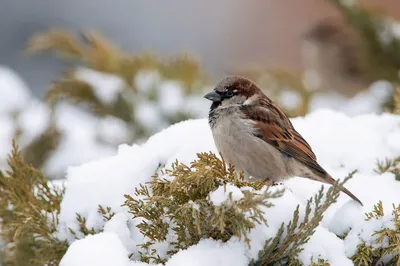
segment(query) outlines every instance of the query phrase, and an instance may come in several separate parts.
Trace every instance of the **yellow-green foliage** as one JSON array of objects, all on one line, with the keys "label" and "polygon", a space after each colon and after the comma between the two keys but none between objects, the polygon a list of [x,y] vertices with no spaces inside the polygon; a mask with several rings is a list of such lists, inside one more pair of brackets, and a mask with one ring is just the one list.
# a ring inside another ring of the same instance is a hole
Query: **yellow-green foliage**
[{"label": "yellow-green foliage", "polygon": [[386,172],[389,172],[395,175],[396,180],[399,180],[400,182],[400,155],[399,157],[392,159],[385,158],[385,160],[383,161],[378,161],[377,164],[377,169],[374,171],[380,174],[382,174]]},{"label": "yellow-green foliage", "polygon": [[[171,255],[181,249],[184,249],[199,242],[202,238],[211,238],[226,241],[233,236],[242,237],[248,242],[247,232],[257,224],[266,223],[263,214],[264,207],[268,208],[273,205],[267,200],[282,196],[282,191],[270,192],[267,188],[261,189],[262,183],[244,179],[243,173],[237,174],[232,166],[228,166],[213,153],[200,153],[197,160],[192,161],[189,166],[178,162],[173,163],[172,168],[154,176],[154,180],[136,190],[135,197],[126,194],[126,201],[124,205],[128,206],[134,217],[144,219],[138,226],[139,230],[148,240],[142,247],[147,249],[147,253],[142,254],[141,259],[147,262],[165,262],[165,258],[161,258],[152,245],[158,242],[168,241],[171,247],[166,254]],[[252,190],[243,190],[244,197],[239,200],[230,199],[219,206],[213,205],[209,198],[210,193],[218,188],[231,183],[239,188],[248,187]]]},{"label": "yellow-green foliage", "polygon": [[[70,69],[52,85],[48,91],[46,98],[53,106],[63,99],[89,106],[93,112],[100,116],[111,115],[130,123],[135,123],[134,112],[135,99],[137,98],[137,90],[135,82],[138,73],[142,71],[155,71],[160,74],[162,79],[180,81],[187,94],[198,91],[205,82],[206,78],[196,60],[185,54],[179,55],[171,59],[165,60],[149,53],[135,54],[124,52],[98,33],[92,32],[81,34],[82,38],[78,38],[66,30],[53,30],[38,33],[31,38],[27,50],[31,53],[38,53],[51,52],[65,60],[77,61],[83,66],[99,72],[114,75],[122,79],[125,84],[124,90],[118,94],[117,100],[111,104],[103,103],[96,95],[92,86],[86,82],[76,78],[75,68]],[[158,95],[141,95],[149,99]]]},{"label": "yellow-green foliage", "polygon": [[311,264],[311,266],[330,266],[330,265],[326,260],[322,259],[318,259],[316,262],[312,261]]},{"label": "yellow-green foliage", "polygon": [[[381,264],[377,264],[382,258],[386,265],[391,265],[396,266],[400,265],[400,204],[396,206],[393,203],[392,217],[391,222],[393,222],[393,226],[389,226],[375,232],[372,236],[373,242],[363,243],[359,244],[357,248],[357,253],[352,258],[353,262],[358,266],[381,265],[383,262],[380,262]],[[381,220],[385,215],[381,200],[374,207],[373,211],[366,214],[366,221],[375,220]],[[371,247],[374,243],[379,247]]]},{"label": "yellow-green foliage", "polygon": [[68,31],[63,29],[55,29],[45,32],[40,32],[33,36],[28,44],[27,51],[33,53],[53,52],[58,56],[64,59],[78,61],[87,67],[97,71],[118,76],[125,82],[126,86],[136,90],[134,79],[139,70],[157,70],[165,79],[181,81],[185,88],[189,90],[196,86],[197,82],[205,77],[200,68],[200,65],[192,58],[185,54],[176,57],[169,60],[162,60],[151,54],[129,54],[119,49],[102,35],[96,32],[88,32],[81,34],[81,38],[78,38]]},{"label": "yellow-green foliage", "polygon": [[25,160],[33,165],[37,169],[42,168],[51,155],[51,151],[55,149],[59,144],[61,136],[62,135],[58,128],[55,125],[53,120],[48,126],[44,132],[36,139],[27,145],[22,151],[23,156]]},{"label": "yellow-green foliage", "polygon": [[400,114],[400,87],[397,87],[395,90],[393,98],[393,113],[398,114]]},{"label": "yellow-green foliage", "polygon": [[[242,173],[236,173],[232,165],[228,166],[213,153],[199,153],[197,159],[187,165],[175,161],[171,168],[155,175],[153,180],[137,188],[135,195],[125,195],[126,199],[124,205],[128,207],[133,218],[139,218],[140,223],[136,225],[146,241],[141,245],[142,253],[132,255],[148,262],[166,262],[170,255],[197,243],[204,238],[212,238],[217,240],[226,241],[235,236],[242,238],[249,244],[248,232],[257,224],[267,223],[268,209],[273,206],[270,199],[280,197],[284,191],[272,190],[260,181],[245,180]],[[24,162],[14,141],[13,150],[8,161],[10,170],[0,173],[0,215],[1,235],[5,245],[2,255],[4,265],[57,265],[68,248],[68,242],[59,240],[56,236],[61,202],[64,190],[60,187],[49,185],[42,173]],[[265,242],[264,248],[259,254],[257,261],[253,261],[250,265],[257,266],[282,265],[302,265],[297,256],[320,222],[326,209],[337,200],[341,187],[354,173],[353,171],[344,181],[331,187],[325,192],[321,189],[315,196],[309,199],[302,215],[298,206],[290,222],[282,224],[276,235]],[[356,265],[374,265],[384,257],[388,265],[400,265],[400,205],[393,206],[392,215],[393,224],[374,233],[371,238],[375,243],[361,243],[352,259]],[[210,200],[210,193],[229,184],[240,188],[245,197],[234,201],[231,194],[226,202],[216,207]],[[80,225],[77,232],[69,230],[78,239],[87,235],[102,232],[102,228],[96,229],[86,227],[86,220],[84,216],[77,214],[77,221]],[[385,212],[380,201],[371,213],[366,214],[366,221],[383,219]],[[99,206],[98,211],[106,223],[115,215],[110,208]],[[153,244],[164,241],[168,246],[167,254],[158,254]],[[312,265],[327,266],[328,262],[320,258],[310,258]],[[371,244],[379,244],[375,249]]]},{"label": "yellow-green foliage", "polygon": [[[305,210],[304,218],[300,221],[298,205],[295,211],[292,219],[286,226],[283,222],[276,236],[267,240],[262,251],[260,251],[258,259],[256,262],[252,262],[251,266],[267,266],[287,264],[298,265],[302,265],[297,261],[296,257],[302,250],[302,245],[308,242],[309,239],[315,231],[315,229],[319,224],[323,217],[323,215],[327,208],[337,201],[340,194],[340,187],[354,175],[356,171],[352,171],[341,183],[336,183],[334,186],[330,187],[325,194],[323,186],[316,195],[308,200]],[[318,265],[324,265],[322,260],[318,260]]]},{"label": "yellow-green foliage", "polygon": [[[95,32],[89,32],[76,36],[67,30],[59,29],[54,29],[49,31],[36,33],[30,40],[27,46],[27,53],[32,54],[53,53],[62,60],[72,62],[75,66],[66,70],[61,77],[56,78],[49,88],[45,98],[53,111],[60,102],[66,101],[87,109],[95,115],[100,117],[111,116],[123,120],[129,129],[129,133],[125,142],[131,142],[140,140],[154,134],[154,130],[137,120],[136,115],[139,105],[147,101],[156,107],[160,97],[156,82],[146,91],[137,91],[135,80],[140,72],[153,72],[159,74],[160,81],[173,80],[182,85],[183,91],[188,96],[200,91],[207,82],[207,78],[197,61],[186,54],[181,54],[167,59],[148,53],[135,54],[122,51],[104,37]],[[51,155],[53,150],[57,149],[59,141],[63,133],[53,126],[57,122],[51,116],[52,123],[47,131],[30,143],[23,151],[27,161],[40,169]],[[115,102],[105,102],[97,95],[93,86],[87,82],[77,78],[77,65],[106,74],[110,74],[120,78],[123,82],[123,88],[117,93]],[[193,117],[193,114],[178,109],[175,113],[158,112],[161,121],[166,125],[182,121]],[[24,132],[18,132],[19,136]]]},{"label": "yellow-green foliage", "polygon": [[17,143],[13,142],[13,149],[8,162],[11,169],[4,173],[0,173],[0,206],[1,228],[1,235],[6,245],[6,249],[3,254],[3,260],[6,265],[58,265],[59,260],[65,252],[67,248],[66,242],[60,241],[54,236],[58,222],[58,215],[60,211],[60,204],[63,194],[63,188],[58,188],[54,186],[50,186],[42,173],[25,163],[18,150]]}]

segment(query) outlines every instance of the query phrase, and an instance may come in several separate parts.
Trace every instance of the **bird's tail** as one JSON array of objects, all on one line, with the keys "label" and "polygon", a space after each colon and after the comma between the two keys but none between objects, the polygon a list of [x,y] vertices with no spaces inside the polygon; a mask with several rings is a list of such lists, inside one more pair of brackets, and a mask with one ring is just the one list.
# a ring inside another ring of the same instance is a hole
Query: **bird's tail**
[{"label": "bird's tail", "polygon": [[[351,192],[343,186],[342,185],[341,191],[348,195],[350,197],[354,200],[358,202],[362,207],[363,205],[363,203]],[[326,183],[333,185],[337,183],[337,181],[331,177],[331,176],[327,174],[324,178],[323,178]]]}]

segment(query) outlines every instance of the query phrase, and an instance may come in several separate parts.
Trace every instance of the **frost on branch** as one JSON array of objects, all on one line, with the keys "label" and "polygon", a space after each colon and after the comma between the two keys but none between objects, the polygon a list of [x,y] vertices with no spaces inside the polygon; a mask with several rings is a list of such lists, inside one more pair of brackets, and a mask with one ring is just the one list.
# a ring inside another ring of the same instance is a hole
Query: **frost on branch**
[{"label": "frost on branch", "polygon": [[[165,259],[160,257],[153,245],[157,242],[167,241],[170,245],[166,255],[171,255],[194,244],[205,238],[212,238],[218,240],[227,241],[233,236],[245,239],[248,244],[250,240],[247,234],[257,224],[266,223],[264,209],[273,206],[268,199],[280,197],[284,191],[270,192],[268,188],[262,188],[261,181],[245,180],[243,173],[237,174],[232,165],[228,166],[213,153],[199,153],[198,158],[188,166],[177,161],[173,164],[172,168],[154,176],[154,180],[137,189],[134,197],[126,195],[125,207],[127,205],[135,218],[143,218],[142,222],[138,225],[139,231],[149,240],[141,246],[147,249],[147,253],[141,255],[141,259],[146,262],[165,262]],[[221,188],[227,197],[221,201],[214,193]],[[233,190],[228,192],[228,188]]]}]

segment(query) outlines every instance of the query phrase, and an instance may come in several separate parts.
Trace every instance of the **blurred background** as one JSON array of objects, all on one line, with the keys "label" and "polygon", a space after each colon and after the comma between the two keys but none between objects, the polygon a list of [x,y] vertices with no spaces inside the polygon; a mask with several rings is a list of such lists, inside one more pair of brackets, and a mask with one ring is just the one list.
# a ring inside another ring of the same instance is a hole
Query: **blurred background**
[{"label": "blurred background", "polygon": [[268,95],[280,104],[291,117],[303,115],[318,108],[332,108],[350,115],[372,112],[396,112],[400,63],[400,27],[397,22],[400,18],[400,2],[396,0],[341,1],[337,0],[305,0],[299,1],[281,0],[247,1],[236,0],[202,1],[171,0],[154,3],[150,1],[122,0],[107,1],[91,0],[47,1],[0,0],[0,112],[0,167],[6,167],[6,160],[13,138],[17,140],[26,159],[44,172],[50,178],[62,178],[67,167],[113,154],[121,143],[141,143],[153,134],[174,123],[191,118],[205,118],[210,104],[201,96],[225,75],[239,74],[253,79],[260,84]]},{"label": "blurred background", "polygon": [[[288,0],[244,1],[237,0],[201,1],[168,0],[156,4],[147,1],[127,0],[106,1],[90,0],[51,1],[45,0],[24,1],[20,0],[0,0],[0,33],[2,37],[0,44],[0,56],[1,64],[12,68],[25,80],[36,95],[43,95],[46,91],[48,84],[65,70],[65,64],[51,56],[28,58],[24,56],[23,51],[28,41],[35,33],[55,27],[67,28],[72,31],[96,30],[100,32],[124,50],[137,52],[148,51],[172,55],[183,51],[187,51],[196,55],[207,71],[215,77],[221,78],[227,70],[237,67],[244,68],[273,66],[298,71],[303,68],[299,46],[302,34],[313,25],[322,19],[333,16],[340,16],[340,12],[327,1],[319,0],[292,1]],[[369,6],[378,7],[394,18],[400,18],[400,2],[396,0],[366,0],[362,2]]]}]

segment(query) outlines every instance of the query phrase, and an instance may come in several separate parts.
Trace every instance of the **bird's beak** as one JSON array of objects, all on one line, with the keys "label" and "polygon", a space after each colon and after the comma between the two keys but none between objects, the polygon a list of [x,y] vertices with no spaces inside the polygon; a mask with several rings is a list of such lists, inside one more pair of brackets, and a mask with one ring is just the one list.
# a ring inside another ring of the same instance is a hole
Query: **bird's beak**
[{"label": "bird's beak", "polygon": [[208,93],[203,97],[209,100],[214,102],[218,102],[222,100],[222,98],[220,94],[219,95],[216,91],[212,91]]}]

